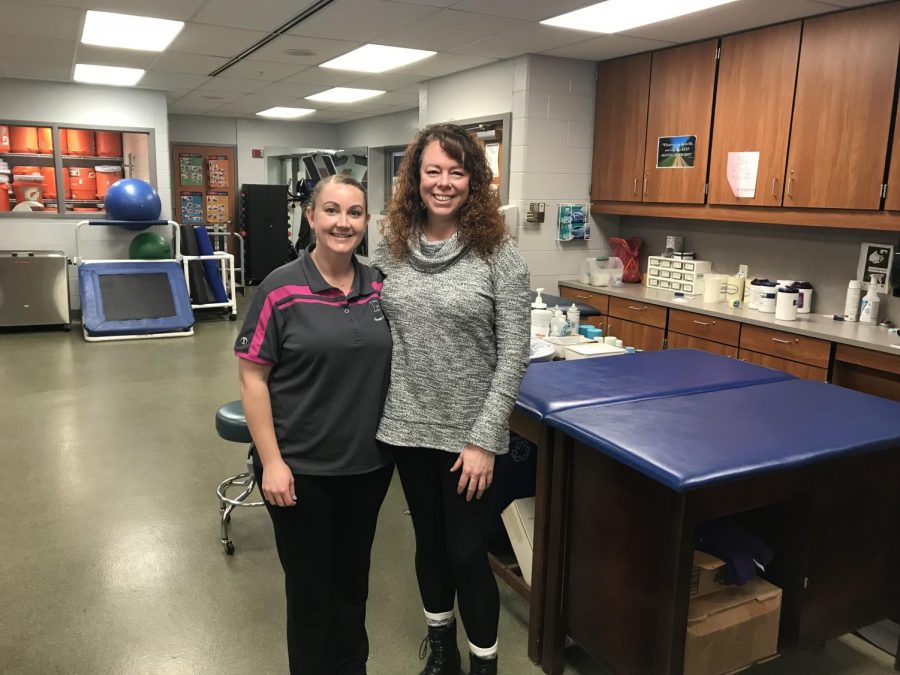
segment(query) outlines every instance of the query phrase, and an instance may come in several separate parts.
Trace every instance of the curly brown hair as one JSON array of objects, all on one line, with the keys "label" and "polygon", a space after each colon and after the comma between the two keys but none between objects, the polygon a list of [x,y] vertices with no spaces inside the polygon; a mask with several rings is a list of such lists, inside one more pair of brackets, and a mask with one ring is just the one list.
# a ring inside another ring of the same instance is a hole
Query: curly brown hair
[{"label": "curly brown hair", "polygon": [[469,176],[469,196],[459,212],[458,236],[461,244],[473,250],[483,258],[489,257],[506,238],[506,227],[499,213],[500,201],[497,191],[491,187],[492,173],[482,144],[461,127],[453,124],[435,124],[420,130],[407,148],[399,169],[398,180],[388,211],[387,219],[380,226],[392,255],[402,259],[409,254],[409,241],[421,232],[428,215],[420,196],[420,175],[421,157],[427,145],[433,141],[438,141],[445,152],[464,167]]}]

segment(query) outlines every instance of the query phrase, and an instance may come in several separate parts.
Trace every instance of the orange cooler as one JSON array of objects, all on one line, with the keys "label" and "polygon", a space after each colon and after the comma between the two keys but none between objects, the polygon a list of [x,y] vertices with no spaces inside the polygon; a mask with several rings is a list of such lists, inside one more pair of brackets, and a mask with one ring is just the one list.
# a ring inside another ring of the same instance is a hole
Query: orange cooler
[{"label": "orange cooler", "polygon": [[13,183],[13,188],[17,203],[28,201],[36,202],[42,205],[43,187],[43,177],[39,174],[36,176],[17,176]]},{"label": "orange cooler", "polygon": [[7,212],[10,210],[9,187],[8,177],[5,175],[0,175],[0,212]]},{"label": "orange cooler", "polygon": [[4,125],[0,125],[0,153],[9,153],[11,150],[9,134],[9,128]]},{"label": "orange cooler", "polygon": [[68,151],[69,155],[90,156],[95,155],[95,135],[93,131],[80,129],[65,129],[66,134]]},{"label": "orange cooler", "polygon": [[[54,200],[57,198],[57,192],[54,167],[43,167],[40,169],[43,179],[43,193],[46,198]],[[68,198],[70,195],[68,171],[64,170],[63,175],[64,198]]]},{"label": "orange cooler", "polygon": [[21,176],[33,176],[41,174],[41,168],[36,166],[30,166],[20,165],[12,167],[12,174],[14,180]]},{"label": "orange cooler", "polygon": [[123,157],[123,152],[122,134],[120,132],[104,131],[95,131],[96,151],[97,156],[106,157]]},{"label": "orange cooler", "polygon": [[97,183],[95,169],[88,167],[69,167],[68,170],[70,181],[70,187],[73,199],[81,200],[93,200],[97,198]]},{"label": "orange cooler", "polygon": [[11,126],[9,128],[10,148],[12,153],[38,153],[40,148],[38,138],[38,131],[36,127],[29,127]]},{"label": "orange cooler", "polygon": [[122,167],[111,165],[106,166],[95,166],[96,173],[97,199],[103,199],[111,185],[119,180],[123,177],[123,171]]}]

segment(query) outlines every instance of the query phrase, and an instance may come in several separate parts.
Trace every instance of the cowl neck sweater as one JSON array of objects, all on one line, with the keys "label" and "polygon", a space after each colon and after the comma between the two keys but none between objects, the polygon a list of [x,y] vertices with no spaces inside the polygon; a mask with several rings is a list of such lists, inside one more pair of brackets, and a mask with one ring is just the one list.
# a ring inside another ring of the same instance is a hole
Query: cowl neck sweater
[{"label": "cowl neck sweater", "polygon": [[423,232],[411,238],[409,244],[410,255],[409,260],[412,267],[418,271],[426,273],[439,273],[450,266],[465,253],[467,249],[459,240],[458,233],[454,233],[450,238],[440,241],[428,242]]}]

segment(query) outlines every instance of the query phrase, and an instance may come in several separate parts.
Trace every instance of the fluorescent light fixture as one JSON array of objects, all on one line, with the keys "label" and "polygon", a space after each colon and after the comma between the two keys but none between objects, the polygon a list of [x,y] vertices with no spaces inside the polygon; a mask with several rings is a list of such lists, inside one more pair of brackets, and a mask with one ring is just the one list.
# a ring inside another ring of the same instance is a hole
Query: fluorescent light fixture
[{"label": "fluorescent light fixture", "polygon": [[133,86],[143,77],[145,70],[141,69],[82,64],[75,64],[73,81],[84,83],[123,86]]},{"label": "fluorescent light fixture", "polygon": [[360,101],[375,97],[385,93],[385,90],[378,90],[338,87],[330,89],[310,96],[304,97],[308,100],[321,102],[342,103],[348,103]]},{"label": "fluorescent light fixture", "polygon": [[540,22],[541,24],[584,31],[611,34],[693,13],[735,1],[736,0],[606,0],[606,1],[563,14]]},{"label": "fluorescent light fixture", "polygon": [[184,26],[184,22],[124,14],[87,10],[81,42],[85,44],[145,51],[161,52],[168,46]]},{"label": "fluorescent light fixture", "polygon": [[420,61],[437,53],[433,51],[404,48],[372,44],[368,44],[354,50],[320,65],[320,67],[327,68],[372,73],[381,73]]},{"label": "fluorescent light fixture", "polygon": [[288,119],[294,119],[308,115],[315,112],[315,109],[287,107],[273,107],[256,113],[257,115],[269,118]]}]

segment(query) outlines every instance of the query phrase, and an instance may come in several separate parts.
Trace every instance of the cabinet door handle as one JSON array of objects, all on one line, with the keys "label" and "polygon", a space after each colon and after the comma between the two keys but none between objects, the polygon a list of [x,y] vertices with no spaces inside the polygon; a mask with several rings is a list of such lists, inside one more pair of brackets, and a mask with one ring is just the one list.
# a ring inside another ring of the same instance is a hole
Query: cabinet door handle
[{"label": "cabinet door handle", "polygon": [[785,344],[789,345],[797,343],[799,343],[799,339],[795,339],[793,342],[789,340],[786,340],[773,337],[774,338],[771,338],[773,342],[781,344]]},{"label": "cabinet door handle", "polygon": [[694,320],[693,323],[699,325],[705,326],[716,325],[717,323],[716,321],[706,322],[701,321],[697,320]]},{"label": "cabinet door handle", "polygon": [[638,194],[638,184],[639,178],[635,177],[633,183],[633,194]]},{"label": "cabinet door handle", "polygon": [[772,194],[771,192],[772,197],[776,197],[776,190],[777,178],[773,178],[772,181]]},{"label": "cabinet door handle", "polygon": [[649,178],[645,176],[643,183],[643,194],[647,195],[648,189],[648,184]]},{"label": "cabinet door handle", "polygon": [[788,177],[787,186],[787,190],[786,195],[788,198],[792,198],[792,187],[794,179],[793,176],[789,178]]},{"label": "cabinet door handle", "polygon": [[575,297],[579,299],[587,300],[591,299],[591,296],[587,295],[580,295],[576,294]]},{"label": "cabinet door handle", "polygon": [[629,309],[636,311],[644,311],[648,308],[646,306],[638,307],[629,305],[628,308]]}]

